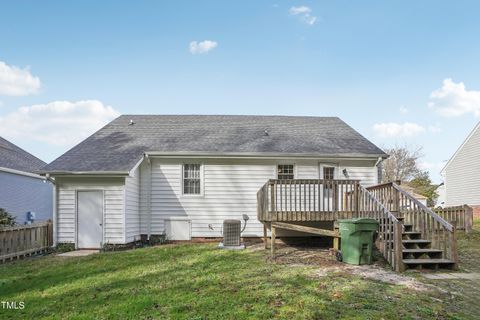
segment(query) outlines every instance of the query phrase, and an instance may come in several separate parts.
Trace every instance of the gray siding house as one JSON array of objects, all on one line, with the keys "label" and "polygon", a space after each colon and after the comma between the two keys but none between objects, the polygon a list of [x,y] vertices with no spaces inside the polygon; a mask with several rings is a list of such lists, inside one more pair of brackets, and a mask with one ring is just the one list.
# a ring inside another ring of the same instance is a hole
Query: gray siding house
[{"label": "gray siding house", "polygon": [[0,137],[0,207],[16,217],[16,222],[22,224],[26,222],[27,218],[27,212],[35,212],[35,220],[46,220],[52,218],[53,208],[53,185],[45,177],[41,176],[37,173],[46,163],[8,141]]},{"label": "gray siding house", "polygon": [[466,204],[471,206],[480,208],[480,122],[468,136],[442,170],[441,173],[444,177],[445,193],[444,206],[454,206]]},{"label": "gray siding house", "polygon": [[258,237],[263,235],[263,224],[257,220],[257,191],[270,179],[358,179],[364,186],[378,184],[378,165],[387,155],[340,119],[332,117],[161,115],[124,115],[116,119],[45,167],[42,174],[55,179],[55,191],[54,238],[57,243],[74,243],[77,248],[97,248],[105,244],[124,244],[139,240],[141,236],[164,234],[171,240],[187,240],[198,237],[221,237],[222,223],[224,219],[241,219],[245,213],[250,218],[243,236]]}]

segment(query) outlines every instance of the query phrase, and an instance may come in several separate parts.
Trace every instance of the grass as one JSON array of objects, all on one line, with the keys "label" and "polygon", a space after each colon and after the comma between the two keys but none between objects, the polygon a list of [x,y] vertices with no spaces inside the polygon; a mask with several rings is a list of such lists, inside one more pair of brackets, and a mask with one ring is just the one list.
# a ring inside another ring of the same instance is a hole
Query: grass
[{"label": "grass", "polygon": [[[479,317],[480,311],[476,300],[480,293],[480,281],[460,280],[428,281],[449,293],[445,295],[435,291],[420,292],[401,286],[391,285],[345,273],[332,273],[320,278],[314,276],[316,266],[294,266],[271,263],[265,252],[237,251],[217,251],[213,245],[175,245],[169,245],[123,252],[114,252],[85,257],[68,259],[52,256],[24,260],[0,266],[0,301],[25,301],[25,310],[0,309],[0,318],[62,319],[66,318],[85,319],[155,319],[159,318],[184,319],[351,319],[470,319]],[[480,272],[480,218],[474,221],[474,231],[470,234],[459,233],[458,240],[461,272]]]},{"label": "grass", "polygon": [[[478,298],[480,295],[480,280],[471,280],[454,279],[442,281],[427,281],[430,283],[448,292],[449,294],[447,302],[447,310],[451,313],[462,319],[480,319],[480,307],[478,303]],[[473,230],[469,235],[462,232],[458,232],[457,242],[460,264],[460,268],[459,272],[467,272],[480,274],[480,217],[474,220]]]},{"label": "grass", "polygon": [[402,286],[391,285],[343,273],[329,274],[323,278],[314,277],[315,266],[294,266],[271,263],[264,251],[225,251],[216,249],[213,245],[184,244],[175,246],[168,245],[122,252],[114,252],[76,258],[63,258],[52,256],[24,260],[0,266],[0,301],[24,301],[26,307],[22,310],[0,309],[0,318],[61,319],[292,319],[430,319],[453,318],[453,314],[438,300],[443,298],[436,292],[417,292]]}]

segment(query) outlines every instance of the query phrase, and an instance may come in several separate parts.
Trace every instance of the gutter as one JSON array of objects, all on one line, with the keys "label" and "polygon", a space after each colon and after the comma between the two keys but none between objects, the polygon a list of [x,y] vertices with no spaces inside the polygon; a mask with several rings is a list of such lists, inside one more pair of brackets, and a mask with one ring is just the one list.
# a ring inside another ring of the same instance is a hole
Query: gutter
[{"label": "gutter", "polygon": [[109,175],[128,176],[130,172],[126,171],[56,171],[58,172],[53,171],[51,172],[42,172],[41,175],[58,176],[68,176],[85,175],[96,176]]},{"label": "gutter", "polygon": [[296,158],[311,159],[316,159],[320,158],[325,159],[332,159],[336,160],[343,159],[347,160],[358,159],[370,160],[380,158],[385,159],[389,156],[385,154],[373,154],[371,155],[350,153],[352,154],[328,154],[286,153],[246,153],[220,152],[162,152],[150,151],[144,153],[148,157],[177,158],[185,157],[206,158],[233,158],[256,159]]},{"label": "gutter", "polygon": [[42,177],[42,175],[24,171],[18,170],[2,167],[0,167],[0,171],[1,171],[13,174],[21,175],[39,179],[44,180],[47,178]]}]

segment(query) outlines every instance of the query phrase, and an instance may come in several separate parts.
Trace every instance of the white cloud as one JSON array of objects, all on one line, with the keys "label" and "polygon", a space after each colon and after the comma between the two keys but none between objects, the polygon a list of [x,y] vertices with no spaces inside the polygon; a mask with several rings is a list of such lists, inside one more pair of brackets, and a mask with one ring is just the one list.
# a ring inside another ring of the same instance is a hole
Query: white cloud
[{"label": "white cloud", "polygon": [[440,115],[446,117],[455,117],[471,113],[477,117],[480,117],[480,91],[467,91],[463,82],[456,83],[451,79],[448,78],[443,81],[442,87],[434,91],[430,95],[430,101],[428,105]]},{"label": "white cloud", "polygon": [[400,106],[399,110],[400,114],[405,115],[409,113],[408,107],[407,109],[405,106]]},{"label": "white cloud", "polygon": [[396,123],[380,123],[373,126],[374,131],[377,136],[385,138],[392,137],[413,137],[425,132],[426,130],[424,127],[418,124],[409,122],[406,122],[402,124]]},{"label": "white cloud", "polygon": [[189,47],[190,52],[193,54],[201,54],[206,53],[212,50],[218,46],[218,44],[216,41],[206,40],[205,41],[197,42],[199,41],[194,41],[190,42]]},{"label": "white cloud", "polygon": [[309,7],[305,6],[302,6],[298,7],[291,7],[289,11],[290,11],[290,14],[294,15],[303,14],[307,14],[311,13],[311,9]]},{"label": "white cloud", "polygon": [[4,62],[0,60],[0,95],[15,96],[24,96],[37,93],[39,92],[41,85],[40,79],[36,77],[31,74],[28,67],[24,69],[19,68],[15,66],[9,66]]},{"label": "white cloud", "polygon": [[428,131],[432,133],[438,133],[442,132],[442,127],[441,129],[440,125],[436,124],[437,125],[432,125],[428,126]]},{"label": "white cloud", "polygon": [[102,102],[95,100],[87,100],[74,102],[64,101],[56,101],[48,103],[22,107],[4,116],[0,117],[0,135],[8,139],[36,141],[52,145],[70,147],[78,143],[90,135],[110,121],[121,114],[110,106],[105,106]]},{"label": "white cloud", "polygon": [[302,22],[309,25],[314,25],[318,18],[312,15],[312,11],[309,7],[305,6],[300,6],[298,7],[290,7],[289,11],[291,15],[298,16]]}]

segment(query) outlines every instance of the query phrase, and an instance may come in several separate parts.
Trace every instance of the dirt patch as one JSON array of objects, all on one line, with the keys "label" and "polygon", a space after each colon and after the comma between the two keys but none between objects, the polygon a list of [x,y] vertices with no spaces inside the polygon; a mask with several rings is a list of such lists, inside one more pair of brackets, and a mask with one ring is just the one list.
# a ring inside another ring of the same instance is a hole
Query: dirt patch
[{"label": "dirt patch", "polygon": [[[327,248],[298,246],[289,246],[278,243],[275,258],[270,257],[266,258],[278,264],[285,264],[293,266],[318,266],[313,275],[315,277],[323,277],[332,274],[353,274],[362,278],[369,279],[395,285],[401,285],[419,291],[431,290],[431,286],[425,284],[411,277],[397,273],[386,268],[386,264],[379,254],[374,254],[374,263],[371,265],[366,265],[356,266],[337,261],[336,257],[333,252]],[[256,251],[261,250],[265,250],[263,244],[249,246],[249,250]]]}]

